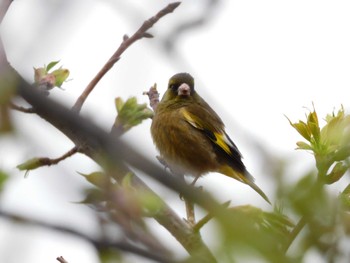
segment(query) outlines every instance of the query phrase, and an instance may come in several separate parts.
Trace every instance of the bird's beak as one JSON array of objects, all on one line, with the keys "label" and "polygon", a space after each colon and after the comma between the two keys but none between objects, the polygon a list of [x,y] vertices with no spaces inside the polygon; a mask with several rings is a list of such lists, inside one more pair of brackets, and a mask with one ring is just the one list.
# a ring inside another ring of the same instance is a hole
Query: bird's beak
[{"label": "bird's beak", "polygon": [[178,88],[178,95],[181,96],[190,96],[191,90],[189,85],[185,83],[182,83]]}]

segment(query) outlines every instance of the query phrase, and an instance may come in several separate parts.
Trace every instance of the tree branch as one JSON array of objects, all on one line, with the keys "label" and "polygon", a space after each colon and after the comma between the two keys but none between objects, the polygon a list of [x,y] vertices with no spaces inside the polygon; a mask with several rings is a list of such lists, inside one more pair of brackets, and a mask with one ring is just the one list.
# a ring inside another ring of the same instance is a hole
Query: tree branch
[{"label": "tree branch", "polygon": [[[59,104],[44,96],[27,86],[23,79],[19,79],[21,84],[18,88],[19,92],[24,99],[33,106],[38,115],[53,125],[62,132],[78,146],[81,152],[88,156],[107,169],[106,164],[110,165],[115,164],[122,165],[122,161],[124,160],[134,167],[143,171],[163,184],[199,204],[203,207],[211,211],[223,219],[226,218],[225,213],[214,200],[209,195],[205,195],[199,190],[185,184],[183,182],[164,173],[163,169],[158,166],[126,144],[102,130],[88,120],[65,108]],[[196,257],[201,256],[201,262],[216,262],[216,260],[203,242],[199,234],[193,232],[192,228],[176,215],[174,211],[163,202],[161,202],[162,209],[154,215],[154,219],[166,228],[183,246],[191,255]],[[135,175],[132,182],[134,186],[148,191],[158,196]],[[118,172],[113,174],[118,177],[118,181],[122,181],[121,174],[126,175]],[[101,156],[108,157],[106,162],[106,158],[101,159]],[[124,169],[128,170],[127,166],[123,166]],[[120,167],[115,168],[120,170]]]},{"label": "tree branch", "polygon": [[35,113],[34,109],[32,108],[27,108],[20,106],[17,105],[11,102],[10,101],[9,107],[14,110],[16,110],[20,112],[27,113]]},{"label": "tree branch", "polygon": [[[193,228],[194,232],[196,232],[200,231],[200,229],[214,217],[214,215],[210,213],[209,213],[205,216],[194,225]],[[227,208],[230,204],[231,201],[226,201],[228,202],[225,202],[222,206],[225,208]]]},{"label": "tree branch", "polygon": [[79,152],[78,146],[77,148],[76,146],[61,156],[57,158],[53,159],[47,158],[41,158],[45,164],[45,165],[49,165],[48,166],[56,164],[63,160],[64,160],[69,157],[70,157],[78,152]]},{"label": "tree branch", "polygon": [[122,43],[116,51],[98,73],[92,80],[77,100],[72,109],[76,112],[80,112],[83,104],[91,92],[102,78],[113,66],[121,57],[125,50],[131,46],[132,44],[141,39],[146,37],[147,38],[152,37],[147,31],[161,18],[166,15],[174,11],[180,4],[180,2],[175,2],[170,4],[160,11],[154,16],[144,22],[140,28],[130,37],[124,36]]},{"label": "tree branch", "polygon": [[58,257],[55,259],[61,263],[68,263],[68,261],[67,261],[61,256],[59,257]]},{"label": "tree branch", "polygon": [[143,95],[147,95],[149,99],[151,108],[155,111],[159,102],[159,94],[157,90],[157,85],[155,84],[147,91],[143,92]]},{"label": "tree branch", "polygon": [[116,249],[124,251],[133,253],[140,256],[157,261],[162,262],[174,262],[168,258],[166,258],[159,253],[154,253],[127,243],[128,242],[122,241],[110,241],[102,239],[102,240],[95,239],[85,234],[69,228],[52,224],[46,222],[31,218],[26,217],[16,214],[14,214],[0,210],[0,216],[15,222],[37,226],[73,235],[87,241],[93,245],[98,250],[109,248]]},{"label": "tree branch", "polygon": [[[0,75],[15,81],[11,82],[16,84],[19,93],[34,109],[38,115],[50,123],[64,134],[78,147],[80,152],[88,156],[101,165],[106,168],[106,163],[122,165],[124,160],[134,167],[143,171],[163,184],[189,198],[203,207],[212,211],[223,219],[225,218],[224,211],[219,211],[217,203],[209,196],[202,193],[165,173],[161,168],[139,153],[134,150],[129,146],[107,133],[88,120],[82,117],[52,100],[44,96],[32,87],[16,72],[11,68],[7,61],[0,60]],[[162,202],[162,209],[154,215],[154,219],[168,230],[188,252],[191,255],[196,258],[200,256],[203,262],[217,262],[207,247],[203,242],[199,234],[193,232],[192,228],[181,219],[177,215],[169,206]],[[133,185],[137,188],[143,189],[157,196],[145,183],[136,176],[133,176]],[[8,81],[0,82],[0,88],[4,85],[10,85]],[[0,47],[0,57],[6,57],[3,52]],[[101,156],[109,157],[109,161],[102,159]],[[115,173],[115,176],[120,177],[122,173]],[[129,167],[125,166],[126,172]],[[123,179],[119,177],[119,182]]]},{"label": "tree branch", "polygon": [[285,244],[282,249],[283,252],[286,253],[293,242],[299,234],[306,224],[307,223],[306,218],[305,216],[302,216],[297,224],[293,229],[289,235],[287,242]]},{"label": "tree branch", "polygon": [[[116,139],[92,123],[88,120],[81,117],[76,112],[72,112],[56,102],[42,95],[22,78],[9,64],[0,37],[0,75],[3,79],[0,83],[0,88],[12,85],[18,90],[19,95],[23,97],[33,108],[39,116],[47,121],[63,133],[78,147],[80,151],[94,160],[102,166],[106,168],[106,163],[111,164],[115,163],[122,164],[124,160],[134,167],[144,171],[146,173],[168,187],[182,194],[210,211],[217,214],[219,218],[224,219],[226,213],[218,205],[213,198],[198,191],[180,181],[165,174],[163,170],[141,154],[133,150],[130,146]],[[162,201],[162,209],[154,215],[154,219],[166,228],[182,245],[189,253],[193,259],[199,259],[203,262],[217,262],[207,247],[203,242],[199,234],[193,232],[192,228],[181,219],[177,215],[173,210]],[[157,20],[168,12],[163,10],[156,16],[146,21],[141,27],[144,32],[154,24]],[[157,196],[146,184],[135,175],[133,181],[134,186],[148,191]],[[135,35],[129,40],[128,45],[121,48],[122,52],[135,41],[138,39]],[[81,101],[77,103],[79,111],[87,96],[92,91],[88,91],[86,96],[82,94],[83,97]],[[175,9],[180,3],[175,3],[171,5]],[[101,156],[107,157],[109,161],[105,158],[101,158]],[[126,165],[122,166],[127,169]],[[137,37],[144,37],[144,35]]]}]

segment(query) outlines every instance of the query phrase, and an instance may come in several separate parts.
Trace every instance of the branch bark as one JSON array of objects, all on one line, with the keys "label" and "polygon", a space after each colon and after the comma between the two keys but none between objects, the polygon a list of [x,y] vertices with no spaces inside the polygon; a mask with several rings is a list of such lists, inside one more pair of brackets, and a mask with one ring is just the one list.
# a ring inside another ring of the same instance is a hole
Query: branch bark
[{"label": "branch bark", "polygon": [[0,210],[0,217],[10,220],[14,222],[33,225],[69,234],[83,239],[94,245],[97,250],[109,248],[116,248],[123,251],[130,252],[149,259],[155,260],[159,262],[174,262],[158,253],[150,252],[135,246],[127,243],[123,240],[124,241],[113,241],[101,240],[95,239],[85,234],[69,228],[56,225],[52,224],[32,218],[25,217],[17,214],[10,213]]},{"label": "branch bark", "polygon": [[98,83],[102,78],[114,65],[121,57],[125,50],[129,48],[132,44],[139,40],[143,38],[149,38],[153,36],[146,32],[160,19],[164,16],[172,12],[179,6],[181,2],[175,2],[168,5],[160,11],[154,16],[144,22],[140,28],[130,37],[125,35],[121,44],[119,47],[102,68],[98,73],[92,80],[77,100],[73,107],[73,111],[80,112],[83,104],[89,95]]}]

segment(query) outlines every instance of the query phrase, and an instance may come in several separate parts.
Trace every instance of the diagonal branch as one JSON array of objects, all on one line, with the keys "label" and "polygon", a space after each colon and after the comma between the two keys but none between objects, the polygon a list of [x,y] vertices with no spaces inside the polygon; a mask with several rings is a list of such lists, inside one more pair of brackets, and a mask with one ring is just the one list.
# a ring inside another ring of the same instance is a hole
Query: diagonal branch
[{"label": "diagonal branch", "polygon": [[87,241],[93,245],[98,250],[109,248],[116,249],[123,251],[130,252],[146,258],[154,260],[160,262],[174,262],[169,259],[164,257],[161,253],[155,253],[138,247],[128,243],[125,241],[112,241],[101,239],[95,239],[83,233],[70,228],[52,224],[32,218],[25,217],[21,215],[11,213],[0,210],[0,217],[16,222],[26,224],[37,226],[69,234],[80,238]]},{"label": "diagonal branch", "polygon": [[60,256],[55,259],[61,263],[68,263],[68,261],[67,261],[61,256]]},{"label": "diagonal branch", "polygon": [[[55,102],[41,95],[26,82],[9,64],[0,37],[0,75],[3,79],[0,83],[0,88],[12,85],[18,90],[19,95],[29,102],[38,115],[50,123],[68,137],[79,149],[79,151],[93,159],[103,167],[106,167],[106,161],[101,158],[101,154],[106,154],[110,159],[111,163],[120,163],[124,160],[133,166],[142,170],[157,180],[170,188],[182,193],[209,210],[218,212],[219,217],[224,219],[224,211],[220,209],[214,199],[209,196],[204,196],[203,194],[171,177],[164,174],[164,171],[146,158],[135,151],[129,146],[114,138],[89,121],[77,115],[78,114],[67,109]],[[162,209],[158,213],[154,215],[154,219],[168,230],[188,252],[194,259],[201,259],[200,262],[217,262],[208,248],[204,243],[198,233],[194,233],[191,227],[178,216],[166,203],[162,202]],[[122,49],[122,53],[134,42],[140,38],[147,36],[146,31],[162,17],[171,11],[164,9],[154,17],[148,20],[142,25],[143,35],[138,38],[135,36],[131,37],[130,43]],[[134,176],[133,184],[137,187],[148,191],[156,196],[160,199],[142,180]],[[84,94],[81,102],[77,102],[79,111],[86,98],[94,87],[93,85],[91,89],[85,96]],[[180,3],[174,3],[170,5],[174,10]],[[111,68],[116,61],[114,57],[114,61],[110,66]],[[100,76],[102,77],[109,69]]]},{"label": "diagonal branch", "polygon": [[[216,201],[208,195],[204,195],[199,190],[185,184],[183,182],[164,173],[163,169],[158,166],[126,144],[102,130],[91,122],[65,108],[57,103],[43,96],[31,88],[24,80],[20,78],[21,82],[18,87],[20,95],[29,103],[34,107],[38,115],[50,123],[62,132],[76,144],[82,153],[88,156],[105,168],[114,164],[122,165],[123,159],[132,166],[146,173],[168,187],[182,193],[187,197],[210,211],[212,211],[223,219],[226,214],[219,206]],[[201,257],[201,262],[217,262],[208,248],[204,243],[199,233],[194,233],[192,228],[181,219],[177,215],[163,200],[161,204],[162,209],[153,216],[156,221],[167,229],[189,253],[189,254],[195,258]],[[143,181],[136,176],[133,176],[133,186],[139,189],[143,189],[153,194],[161,200]],[[126,173],[117,173],[118,176]],[[101,154],[106,158],[101,159]],[[123,168],[128,169],[125,164]],[[109,157],[109,161],[105,160]]]},{"label": "diagonal branch", "polygon": [[89,95],[98,83],[102,78],[113,66],[120,58],[124,51],[137,41],[143,38],[148,38],[153,36],[146,32],[161,18],[166,15],[174,11],[180,4],[180,2],[175,2],[170,4],[160,11],[154,16],[144,22],[140,28],[130,37],[124,36],[123,42],[121,44],[114,54],[113,54],[107,62],[92,80],[77,100],[73,107],[73,111],[80,112],[83,104]]},{"label": "diagonal branch", "polygon": [[51,159],[47,157],[43,157],[35,158],[30,159],[23,163],[19,165],[17,165],[17,168],[20,170],[27,170],[25,171],[31,170],[44,166],[48,166],[55,165],[64,160],[70,157],[79,152],[79,148],[76,146],[74,146],[74,147],[60,157]]},{"label": "diagonal branch", "polygon": [[[64,134],[78,147],[80,152],[86,155],[98,163],[103,167],[106,167],[106,160],[100,157],[101,155],[110,158],[109,164],[113,164],[124,165],[125,169],[129,168],[122,162],[124,160],[133,166],[143,171],[171,189],[184,194],[207,209],[218,212],[221,218],[225,216],[223,211],[218,209],[217,203],[210,197],[198,191],[178,180],[166,175],[162,169],[134,150],[129,146],[112,136],[95,125],[90,121],[82,117],[52,100],[44,96],[34,89],[14,70],[10,66],[6,59],[6,55],[1,45],[1,37],[0,40],[0,76],[5,76],[7,81],[0,82],[0,89],[7,85],[15,85],[19,93],[34,109],[39,116],[55,127]],[[161,204],[162,209],[153,216],[155,220],[172,234],[176,239],[188,252],[194,258],[202,257],[200,262],[216,262],[214,257],[198,233],[194,233],[192,228],[177,215],[166,203],[162,201]],[[135,187],[149,192],[155,195],[159,200],[163,200],[140,179],[135,175],[132,182]],[[11,82],[7,80],[16,80]]]},{"label": "diagonal branch", "polygon": [[20,112],[27,113],[35,113],[34,109],[32,108],[27,108],[20,106],[17,105],[11,102],[10,101],[9,107],[14,110],[16,110]]}]

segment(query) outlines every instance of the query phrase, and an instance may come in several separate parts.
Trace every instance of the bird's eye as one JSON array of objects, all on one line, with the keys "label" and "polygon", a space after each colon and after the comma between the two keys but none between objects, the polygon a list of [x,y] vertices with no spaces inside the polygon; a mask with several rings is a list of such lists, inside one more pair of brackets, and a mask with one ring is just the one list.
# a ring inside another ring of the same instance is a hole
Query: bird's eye
[{"label": "bird's eye", "polygon": [[171,84],[170,86],[169,84],[169,89],[176,90],[177,88],[175,84]]}]

